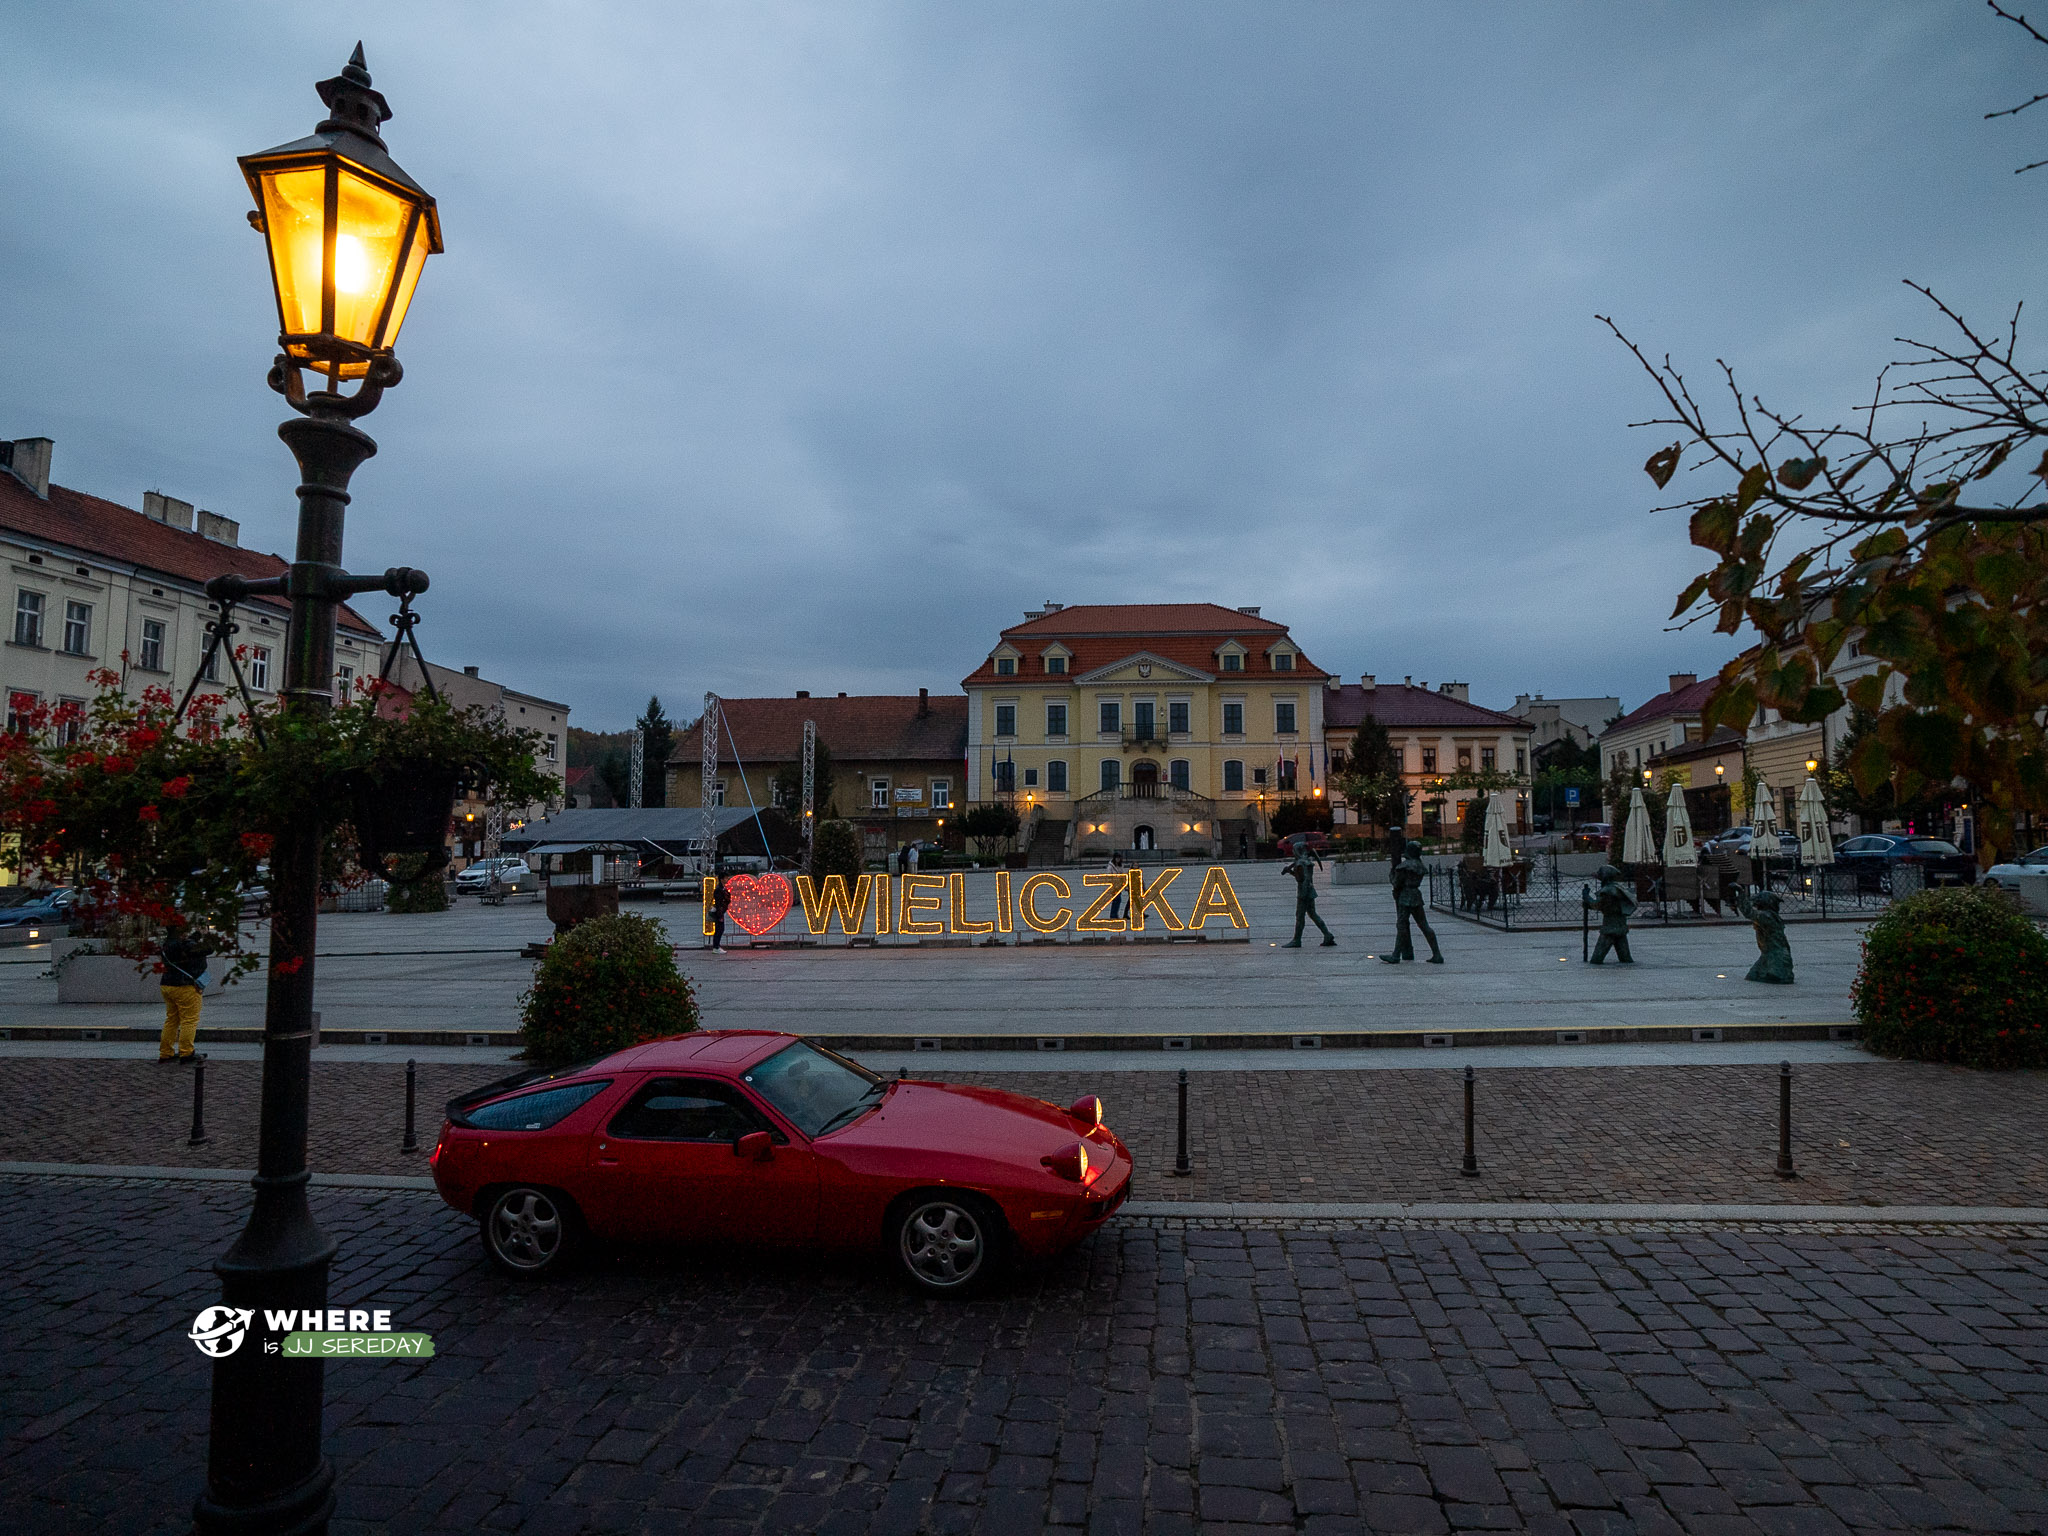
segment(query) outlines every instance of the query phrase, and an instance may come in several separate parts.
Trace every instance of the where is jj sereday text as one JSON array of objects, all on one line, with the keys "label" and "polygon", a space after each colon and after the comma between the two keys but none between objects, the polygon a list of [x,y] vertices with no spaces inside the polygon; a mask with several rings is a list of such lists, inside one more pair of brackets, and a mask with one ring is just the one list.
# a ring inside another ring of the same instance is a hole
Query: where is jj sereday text
[{"label": "where is jj sereday text", "polygon": [[[1083,933],[1145,932],[1152,917],[1164,932],[1200,931],[1211,918],[1222,918],[1237,930],[1250,927],[1224,868],[1209,866],[1185,918],[1173,908],[1167,893],[1184,869],[1167,865],[1148,878],[1143,868],[1083,874],[1081,887],[1096,894],[1078,914],[1068,903],[1076,893],[1064,876],[1044,870],[1016,880],[1011,870],[995,871],[995,911],[992,919],[968,917],[964,874],[860,875],[850,887],[844,875],[832,875],[819,882],[806,875],[795,876],[795,886],[809,933],[823,936],[835,925],[845,935],[889,932],[910,936],[1013,934],[1020,919],[1029,930],[1047,935],[1071,927]],[[703,934],[711,935],[716,878],[703,882]],[[735,894],[757,881],[784,882],[786,876],[730,876],[726,882]],[[1119,895],[1126,899],[1126,915],[1110,915]],[[787,909],[787,885],[778,903]]]}]

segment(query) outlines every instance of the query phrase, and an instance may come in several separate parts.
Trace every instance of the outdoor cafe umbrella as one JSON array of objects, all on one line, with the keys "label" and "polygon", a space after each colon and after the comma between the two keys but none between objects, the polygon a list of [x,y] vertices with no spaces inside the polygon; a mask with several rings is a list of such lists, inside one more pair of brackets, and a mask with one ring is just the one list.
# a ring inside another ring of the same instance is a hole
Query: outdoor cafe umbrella
[{"label": "outdoor cafe umbrella", "polygon": [[1502,791],[1496,790],[1489,797],[1485,812],[1483,862],[1486,867],[1507,867],[1513,863],[1513,855]]},{"label": "outdoor cafe umbrella", "polygon": [[1643,789],[1638,786],[1633,789],[1624,833],[1623,848],[1623,863],[1629,865],[1642,865],[1655,863],[1655,841]]},{"label": "outdoor cafe umbrella", "polygon": [[1668,867],[1690,867],[1698,865],[1698,854],[1683,789],[1673,786],[1667,803],[1664,861]]},{"label": "outdoor cafe umbrella", "polygon": [[1775,838],[1780,830],[1775,812],[1776,808],[1775,796],[1767,782],[1759,775],[1756,781],[1752,803],[1750,807],[1750,824],[1753,834],[1753,841],[1758,839]]},{"label": "outdoor cafe umbrella", "polygon": [[1835,861],[1823,793],[1815,776],[1809,775],[1801,788],[1798,799],[1798,830],[1801,860],[1810,865],[1830,865]]}]

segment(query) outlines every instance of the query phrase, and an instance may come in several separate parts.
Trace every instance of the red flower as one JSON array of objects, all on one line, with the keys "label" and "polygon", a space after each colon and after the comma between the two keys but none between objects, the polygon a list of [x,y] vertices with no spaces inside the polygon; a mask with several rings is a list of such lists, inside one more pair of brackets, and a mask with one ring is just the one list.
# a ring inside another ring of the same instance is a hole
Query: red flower
[{"label": "red flower", "polygon": [[152,804],[141,807],[138,813],[138,819],[147,822],[155,822],[160,820],[160,812],[158,807]]},{"label": "red flower", "polygon": [[276,974],[284,976],[294,975],[303,967],[305,956],[300,956],[276,964],[273,969]]},{"label": "red flower", "polygon": [[240,844],[245,851],[260,858],[269,855],[275,839],[270,834],[246,832],[240,835]]},{"label": "red flower", "polygon": [[165,782],[163,786],[163,794],[170,798],[182,798],[189,790],[192,782],[190,776],[181,775]]}]

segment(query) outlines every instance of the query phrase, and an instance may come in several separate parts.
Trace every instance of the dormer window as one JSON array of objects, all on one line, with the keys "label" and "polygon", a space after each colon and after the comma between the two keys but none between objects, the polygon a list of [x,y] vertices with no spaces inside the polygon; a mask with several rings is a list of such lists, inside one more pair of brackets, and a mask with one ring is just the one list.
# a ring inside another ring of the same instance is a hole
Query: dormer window
[{"label": "dormer window", "polygon": [[1064,675],[1067,671],[1067,657],[1060,655],[1050,655],[1044,658],[1044,666],[1047,674],[1056,675]]},{"label": "dormer window", "polygon": [[1292,652],[1277,652],[1272,655],[1271,660],[1272,670],[1279,672],[1292,672],[1295,668],[1295,658]]},{"label": "dormer window", "polygon": [[998,657],[995,661],[996,675],[1005,677],[1014,676],[1016,672],[1016,663],[1014,657]]},{"label": "dormer window", "polygon": [[1240,654],[1233,652],[1227,652],[1222,655],[1221,662],[1221,669],[1225,672],[1241,672],[1243,668],[1243,658]]}]

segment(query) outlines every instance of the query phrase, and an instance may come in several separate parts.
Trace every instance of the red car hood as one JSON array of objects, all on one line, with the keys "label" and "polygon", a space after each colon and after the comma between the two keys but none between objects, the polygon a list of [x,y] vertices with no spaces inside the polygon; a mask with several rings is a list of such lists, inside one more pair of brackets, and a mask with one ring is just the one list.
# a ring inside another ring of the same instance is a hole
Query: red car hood
[{"label": "red car hood", "polygon": [[895,1083],[880,1109],[842,1130],[830,1134],[818,1144],[841,1155],[864,1151],[915,1151],[962,1155],[1040,1170],[1039,1160],[1080,1137],[1082,1128],[1064,1111],[1042,1101],[1008,1091],[978,1086],[914,1082]]}]

